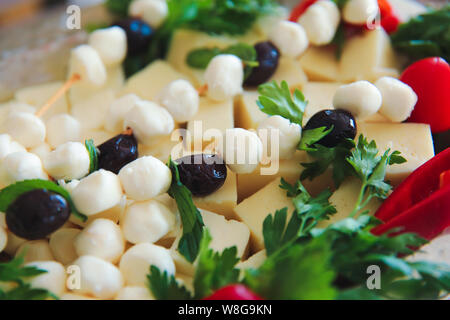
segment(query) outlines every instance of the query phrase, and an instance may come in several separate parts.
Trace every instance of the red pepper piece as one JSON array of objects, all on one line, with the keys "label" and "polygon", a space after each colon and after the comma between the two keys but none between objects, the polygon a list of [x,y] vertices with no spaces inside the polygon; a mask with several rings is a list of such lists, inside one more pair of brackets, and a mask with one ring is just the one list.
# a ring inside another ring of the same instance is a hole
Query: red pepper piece
[{"label": "red pepper piece", "polygon": [[450,184],[440,189],[440,181],[441,173],[450,170],[450,147],[427,162],[417,169],[401,184],[395,189],[393,193],[389,196],[378,210],[375,215],[379,219],[386,222],[371,230],[375,234],[381,234],[394,228],[402,228],[401,231],[393,234],[405,232],[414,232],[427,239],[432,239],[443,231],[446,227],[450,226]]},{"label": "red pepper piece", "polygon": [[299,3],[291,12],[289,19],[289,21],[296,22],[297,22],[301,15],[313,4],[319,0],[303,0],[299,2]]},{"label": "red pepper piece", "polygon": [[443,188],[449,185],[450,185],[450,170],[444,171],[446,172],[441,173],[440,178],[440,188]]},{"label": "red pepper piece", "polygon": [[382,14],[381,17],[380,23],[381,25],[388,34],[395,33],[393,32],[397,31],[398,27],[400,24],[400,20],[398,16],[393,12],[391,14],[383,16]]},{"label": "red pepper piece", "polygon": [[202,300],[264,300],[254,293],[245,286],[240,284],[232,284],[234,285],[229,285],[217,290],[213,294],[207,297]]}]

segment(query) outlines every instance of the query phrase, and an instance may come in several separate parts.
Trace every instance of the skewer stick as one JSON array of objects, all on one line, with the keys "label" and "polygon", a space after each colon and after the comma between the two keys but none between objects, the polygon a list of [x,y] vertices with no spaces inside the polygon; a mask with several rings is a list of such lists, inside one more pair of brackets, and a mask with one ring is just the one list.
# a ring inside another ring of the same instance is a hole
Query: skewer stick
[{"label": "skewer stick", "polygon": [[81,80],[81,76],[78,74],[73,74],[64,84],[44,105],[41,109],[36,112],[35,114],[37,117],[41,117],[47,110],[51,108],[54,103],[72,87],[74,83],[79,82],[77,81]]},{"label": "skewer stick", "polygon": [[208,85],[206,84],[203,85],[198,88],[197,87],[197,91],[199,95],[199,96],[203,96],[207,94],[206,93],[208,89]]}]

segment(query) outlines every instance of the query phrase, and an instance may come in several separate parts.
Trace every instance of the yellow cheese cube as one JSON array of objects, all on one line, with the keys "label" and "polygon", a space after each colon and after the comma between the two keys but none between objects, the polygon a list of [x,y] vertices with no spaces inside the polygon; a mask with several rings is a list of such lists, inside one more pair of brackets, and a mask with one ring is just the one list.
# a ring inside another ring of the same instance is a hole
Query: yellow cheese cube
[{"label": "yellow cheese cube", "polygon": [[201,144],[202,141],[214,141],[214,134],[224,134],[226,129],[234,128],[234,117],[233,102],[231,99],[224,102],[216,102],[206,97],[202,97],[200,100],[199,110],[195,117],[187,123],[187,130],[190,134],[190,144],[188,138],[186,143],[187,145],[196,143],[201,146],[195,149],[200,150],[204,148]]},{"label": "yellow cheese cube", "polygon": [[164,87],[171,82],[178,79],[185,79],[187,77],[178,72],[170,65],[166,62],[161,60],[157,60],[129,78],[126,83],[121,93],[122,96],[129,93],[133,93],[146,100],[154,100]]},{"label": "yellow cheese cube", "polygon": [[[244,223],[234,220],[227,220],[224,216],[204,210],[200,210],[205,226],[207,227],[212,238],[211,242],[209,247],[215,251],[220,252],[229,247],[236,246],[238,256],[244,259],[247,257],[249,246],[250,230]],[[174,259],[177,272],[185,275],[192,276],[195,271],[194,265],[188,262],[177,250],[178,245],[181,234],[174,242],[171,249],[171,254]]]},{"label": "yellow cheese cube", "polygon": [[337,90],[342,84],[338,82],[309,82],[304,86],[302,91],[308,103],[306,107],[303,120],[303,124],[306,124],[309,119],[316,113],[322,110],[327,109],[334,109],[332,104],[334,95]]},{"label": "yellow cheese cube", "polygon": [[236,174],[229,170],[227,172],[227,177],[223,186],[219,189],[210,195],[203,197],[193,197],[194,202],[197,207],[206,210],[214,212],[222,215],[226,217],[227,219],[236,218],[234,214],[234,209],[237,204],[237,191]]},{"label": "yellow cheese cube", "polygon": [[257,91],[245,91],[240,95],[239,95],[236,102],[235,117],[235,126],[246,129],[257,129],[260,122],[268,117],[268,115],[260,110],[256,102],[258,100],[259,94]]},{"label": "yellow cheese cube", "polygon": [[[304,168],[301,163],[314,161],[303,151],[297,151],[292,159],[282,160],[265,165],[260,165],[254,172],[247,174],[238,174],[238,201],[242,201],[243,199],[247,198],[265,186],[276,178],[283,177],[288,182],[292,184],[298,180]],[[332,175],[331,170],[327,170],[324,174],[311,181],[309,179],[302,182],[307,190],[312,194],[317,194],[327,188],[332,186]],[[270,167],[274,168],[269,171]]]},{"label": "yellow cheese cube", "polygon": [[241,270],[252,269],[256,269],[260,267],[266,259],[267,258],[266,251],[267,250],[262,250],[256,253],[255,253],[246,260],[240,262],[235,266]]},{"label": "yellow cheese cube", "polygon": [[174,161],[182,156],[181,152],[184,148],[183,147],[183,143],[178,140],[173,140],[171,136],[172,135],[168,135],[158,139],[155,143],[156,144],[148,145],[139,144],[138,149],[139,156],[152,156],[166,163],[169,157],[170,155]]},{"label": "yellow cheese cube", "polygon": [[398,66],[396,55],[391,45],[389,37],[382,27],[371,31],[367,30],[363,34],[354,36],[345,44],[340,61],[339,69],[341,81],[348,82],[359,80],[363,80],[374,81],[380,77],[380,68],[385,68],[396,69]]},{"label": "yellow cheese cube", "polygon": [[332,81],[334,82],[339,81],[339,66],[338,61],[333,50],[327,47],[309,47],[303,55],[299,58],[300,64],[304,71],[308,77],[309,81]]},{"label": "yellow cheese cube", "polygon": [[[361,183],[356,177],[352,177],[346,179],[341,185],[333,194],[330,198],[329,201],[336,207],[337,213],[331,216],[329,220],[323,220],[318,223],[317,228],[324,228],[333,223],[346,218],[350,216],[349,215],[353,210],[357,200],[360,191]],[[381,200],[374,198],[368,204],[362,211],[369,210],[369,214],[373,215],[377,210],[381,204]]]},{"label": "yellow cheese cube", "polygon": [[106,89],[104,90],[98,91],[87,99],[83,100],[72,105],[71,110],[71,114],[80,121],[81,125],[84,129],[100,129],[103,127],[107,111],[110,105],[116,97],[112,89]]},{"label": "yellow cheese cube", "polygon": [[277,68],[275,73],[269,81],[276,81],[279,83],[284,80],[287,82],[290,88],[295,88],[302,89],[305,84],[307,83],[308,79],[301,66],[298,60],[293,59],[285,57],[280,57],[279,64]]},{"label": "yellow cheese cube", "polygon": [[264,219],[270,214],[274,214],[276,210],[286,207],[288,208],[288,219],[289,219],[294,209],[292,199],[287,197],[286,190],[279,188],[280,183],[280,179],[276,179],[257,192],[237,205],[235,209],[236,216],[247,225],[250,230],[251,234],[250,242],[251,252],[256,252],[264,248],[264,243],[262,231]]},{"label": "yellow cheese cube", "polygon": [[[63,83],[58,81],[49,83],[27,87],[20,89],[15,92],[15,99],[19,102],[25,103],[34,106],[38,110],[62,87]],[[52,106],[42,117],[45,120],[56,114],[69,112],[69,106],[67,96],[63,94]]]},{"label": "yellow cheese cube", "polygon": [[412,123],[358,123],[358,135],[363,134],[369,141],[374,139],[381,154],[389,148],[391,151],[398,150],[407,161],[406,163],[393,165],[387,167],[386,178],[389,181],[395,186],[404,180],[409,174],[434,156],[434,151],[433,142],[429,125]]}]

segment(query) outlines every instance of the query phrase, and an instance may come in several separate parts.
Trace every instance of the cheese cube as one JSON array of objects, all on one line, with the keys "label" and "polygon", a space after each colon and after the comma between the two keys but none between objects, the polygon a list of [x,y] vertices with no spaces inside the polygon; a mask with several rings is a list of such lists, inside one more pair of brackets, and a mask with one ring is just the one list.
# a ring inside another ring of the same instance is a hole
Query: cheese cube
[{"label": "cheese cube", "polygon": [[81,124],[84,129],[98,129],[103,127],[107,112],[110,105],[115,98],[114,92],[110,89],[106,89],[98,92],[87,99],[81,101],[73,105],[72,104],[71,113]]},{"label": "cheese cube", "polygon": [[[236,246],[237,250],[237,256],[243,258],[247,257],[250,234],[249,227],[244,223],[234,220],[226,220],[224,216],[205,210],[200,210],[205,226],[207,227],[212,238],[209,248],[215,251],[220,252],[229,247]],[[174,242],[170,251],[175,263],[177,272],[189,276],[193,276],[195,269],[195,261],[193,265],[187,261],[177,250],[178,244],[181,236],[180,234]]]},{"label": "cheese cube", "polygon": [[294,208],[292,199],[287,197],[286,190],[279,188],[280,183],[280,179],[275,179],[269,184],[250,197],[238,204],[234,210],[236,215],[247,225],[251,233],[250,244],[251,252],[256,252],[264,248],[264,241],[262,232],[264,219],[270,214],[274,214],[276,210],[286,207],[288,208],[288,218],[289,220]]},{"label": "cheese cube", "polygon": [[256,102],[258,100],[259,94],[257,91],[245,91],[240,95],[238,96],[236,104],[235,117],[235,126],[246,129],[257,129],[260,122],[268,117],[267,114],[260,110]]},{"label": "cheese cube", "polygon": [[332,103],[334,94],[337,90],[342,84],[338,82],[309,82],[304,86],[302,91],[308,103],[305,109],[303,120],[303,124],[306,124],[309,119],[316,113],[322,110],[327,109],[334,109]]},{"label": "cheese cube", "polygon": [[[347,218],[353,210],[356,203],[361,186],[360,180],[354,177],[345,180],[337,190],[332,195],[329,200],[336,208],[337,212],[333,215],[331,215],[329,220],[323,220],[318,223],[317,228],[324,228],[331,224],[343,219]],[[369,210],[369,214],[373,215],[375,213],[382,203],[382,201],[374,197],[362,211]]]},{"label": "cheese cube", "polygon": [[402,156],[408,161],[402,164],[396,164],[387,167],[386,174],[386,180],[390,181],[395,186],[402,182],[409,174],[434,156],[434,151],[433,142],[429,125],[412,123],[358,123],[358,135],[362,134],[369,140],[375,140],[379,151],[382,153],[389,148],[391,152],[396,150],[400,151]]},{"label": "cheese cube", "polygon": [[[27,87],[20,89],[15,92],[15,99],[19,102],[25,103],[34,106],[39,109],[63,86],[63,82],[58,81]],[[45,112],[42,116],[43,120],[47,120],[53,115],[61,113],[67,113],[69,110],[69,106],[67,97],[68,96],[64,95],[59,98],[49,110]]]},{"label": "cheese cube", "polygon": [[299,59],[301,66],[308,77],[309,81],[339,81],[339,66],[338,61],[333,50],[327,47],[310,47]]},{"label": "cheese cube", "polygon": [[305,84],[307,83],[308,79],[299,62],[299,61],[292,58],[286,57],[281,57],[277,68],[275,73],[269,81],[276,81],[279,83],[284,80],[288,83],[289,87],[292,88],[302,89]]},{"label": "cheese cube", "polygon": [[161,60],[157,60],[129,78],[126,83],[121,93],[121,95],[132,93],[137,95],[144,100],[155,100],[157,96],[166,85],[175,80],[180,79],[186,79],[186,77],[177,71],[170,65],[166,62]]},{"label": "cheese cube", "polygon": [[[250,196],[277,178],[283,177],[288,182],[292,184],[298,180],[304,168],[300,163],[309,162],[314,160],[303,151],[297,151],[292,159],[282,160],[264,165],[260,165],[256,170],[249,174],[238,174],[238,202]],[[327,170],[324,174],[312,180],[313,181],[307,180],[303,181],[304,185],[311,194],[318,194],[323,190],[333,185],[332,180],[332,174],[331,170]],[[268,171],[270,167],[274,168]]]},{"label": "cheese cube", "polygon": [[139,156],[152,156],[162,161],[166,163],[170,155],[173,160],[180,158],[181,150],[183,150],[183,142],[181,142],[177,139],[175,142],[171,137],[171,135],[168,136],[165,136],[160,138],[155,141],[155,143],[149,146],[141,144],[139,144],[138,148],[138,152]]},{"label": "cheese cube", "polygon": [[246,260],[244,261],[239,262],[236,266],[237,268],[241,270],[252,269],[256,269],[258,268],[263,264],[267,257],[266,250],[261,250],[256,253],[255,253]]},{"label": "cheese cube", "polygon": [[380,77],[380,68],[391,68],[396,69],[398,66],[397,58],[390,42],[390,38],[381,27],[372,31],[365,31],[363,34],[354,36],[345,44],[340,61],[339,69],[341,81],[350,82],[360,80],[374,81]]},{"label": "cheese cube", "polygon": [[225,181],[223,186],[215,192],[207,196],[203,197],[193,197],[194,203],[197,207],[206,210],[214,212],[220,214],[224,216],[228,219],[235,218],[233,210],[237,204],[237,191],[236,174],[228,169],[227,172],[227,177]]},{"label": "cheese cube", "polygon": [[[224,134],[226,130],[234,127],[234,113],[233,102],[231,99],[224,102],[217,102],[203,96],[200,101],[199,111],[192,120],[188,121],[187,126],[187,130],[189,131],[191,138],[190,144],[200,143],[203,141],[212,141],[214,137],[212,136],[203,136],[209,134],[214,135],[214,133],[220,134]],[[189,141],[186,142],[189,146]]]}]

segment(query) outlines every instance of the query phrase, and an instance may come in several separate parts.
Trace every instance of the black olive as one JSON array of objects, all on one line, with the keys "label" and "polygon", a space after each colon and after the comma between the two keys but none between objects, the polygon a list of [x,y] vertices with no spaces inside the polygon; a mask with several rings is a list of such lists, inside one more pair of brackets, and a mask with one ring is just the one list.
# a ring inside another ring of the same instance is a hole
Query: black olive
[{"label": "black olive", "polygon": [[186,156],[177,160],[179,173],[181,182],[189,189],[194,196],[206,196],[213,193],[223,185],[227,176],[227,168],[222,158],[218,155],[206,154],[195,154],[193,155]]},{"label": "black olive", "polygon": [[6,211],[6,223],[9,230],[17,236],[23,238],[30,240],[42,239],[60,228],[69,218],[71,210],[65,198],[58,194],[42,189],[37,189],[22,194],[10,205]]},{"label": "black olive", "polygon": [[116,136],[105,142],[97,147],[99,151],[99,169],[104,169],[112,172],[118,174],[122,167],[138,158],[138,143],[136,139],[133,134],[124,133]]},{"label": "black olive", "polygon": [[244,86],[257,86],[265,82],[270,79],[275,72],[278,66],[279,60],[280,55],[278,50],[271,42],[267,41],[255,44],[255,48],[257,53],[257,59],[259,63],[259,66],[252,69],[252,71],[244,82]]},{"label": "black olive", "polygon": [[113,23],[113,26],[118,26],[122,28],[126,32],[127,40],[127,55],[134,55],[146,51],[152,39],[154,32],[152,27],[142,20],[138,18],[126,18],[126,19]]},{"label": "black olive", "polygon": [[353,116],[350,112],[343,110],[338,109],[336,110],[323,110],[318,112],[311,117],[305,126],[303,130],[313,129],[321,127],[325,127],[328,129],[332,126],[334,126],[332,131],[326,136],[319,141],[317,143],[327,147],[334,147],[346,138],[353,139],[355,138],[357,129],[355,120]]}]

